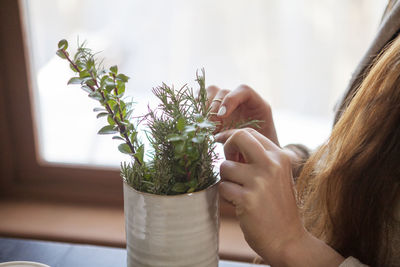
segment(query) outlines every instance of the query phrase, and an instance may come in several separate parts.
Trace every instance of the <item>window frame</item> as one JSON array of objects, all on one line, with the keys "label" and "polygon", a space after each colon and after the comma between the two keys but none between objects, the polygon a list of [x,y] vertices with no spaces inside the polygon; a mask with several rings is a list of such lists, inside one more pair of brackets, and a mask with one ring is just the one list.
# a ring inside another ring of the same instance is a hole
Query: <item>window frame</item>
[{"label": "window frame", "polygon": [[[118,170],[114,170],[104,167],[67,164],[57,164],[42,162],[38,153],[37,135],[35,129],[35,113],[32,105],[34,98],[27,45],[25,41],[27,36],[23,21],[20,2],[13,0],[0,1],[0,56],[1,60],[0,69],[0,122],[4,127],[0,127],[0,147],[2,152],[0,156],[0,192],[3,197],[10,198],[29,198],[52,201],[58,201],[118,206],[122,208],[123,200],[122,180]],[[221,201],[221,214],[230,217],[234,214],[233,208],[226,201]]]}]

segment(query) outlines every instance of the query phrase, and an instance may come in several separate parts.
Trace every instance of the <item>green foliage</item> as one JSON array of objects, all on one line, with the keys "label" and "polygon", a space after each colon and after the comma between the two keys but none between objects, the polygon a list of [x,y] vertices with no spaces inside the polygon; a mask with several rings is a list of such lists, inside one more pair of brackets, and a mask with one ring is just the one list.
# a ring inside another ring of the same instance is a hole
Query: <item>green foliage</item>
[{"label": "green foliage", "polygon": [[118,148],[121,153],[127,154],[131,154],[132,152],[130,148],[126,143],[123,143],[119,145]]},{"label": "green foliage", "polygon": [[[176,194],[186,192],[193,192],[206,187],[215,182],[217,176],[213,171],[213,163],[216,159],[216,155],[214,152],[214,141],[211,133],[216,129],[214,123],[208,120],[207,97],[201,103],[201,94],[206,92],[204,80],[204,69],[201,76],[199,74],[197,80],[200,87],[199,94],[195,95],[192,89],[184,86],[179,90],[175,90],[165,84],[161,86],[154,88],[153,92],[161,102],[156,111],[150,111],[147,117],[148,127],[150,131],[148,137],[153,149],[151,155],[153,159],[155,176],[167,181],[172,185],[162,190],[167,190],[167,194]],[[166,164],[169,168],[163,168]]]},{"label": "green foliage", "polygon": [[[68,43],[65,39],[58,43],[57,55],[69,62],[69,66],[75,74],[68,82],[68,84],[80,84],[82,89],[93,99],[99,102],[101,106],[93,110],[98,118],[106,117],[107,124],[99,130],[98,134],[117,134],[112,138],[124,142],[118,146],[119,151],[132,157],[132,163],[121,163],[121,175],[126,182],[139,191],[157,194],[177,194],[188,193],[204,189],[215,182],[217,177],[213,170],[213,163],[217,157],[214,151],[215,144],[212,134],[215,128],[214,123],[208,120],[209,112],[207,105],[207,97],[204,70],[197,74],[196,80],[200,86],[199,94],[195,95],[192,89],[185,85],[177,91],[165,84],[153,89],[153,93],[159,98],[161,104],[154,110],[149,110],[148,114],[137,119],[132,118],[133,111],[133,102],[127,101],[124,97],[125,90],[129,77],[118,72],[118,66],[112,66],[106,72],[101,63],[95,58],[95,54],[83,44],[79,45],[77,51],[72,58],[67,51]],[[150,142],[150,147],[145,151],[144,145],[138,139],[138,127],[141,122],[145,123],[148,129],[146,135]],[[147,162],[143,160],[146,153],[152,159]]]}]

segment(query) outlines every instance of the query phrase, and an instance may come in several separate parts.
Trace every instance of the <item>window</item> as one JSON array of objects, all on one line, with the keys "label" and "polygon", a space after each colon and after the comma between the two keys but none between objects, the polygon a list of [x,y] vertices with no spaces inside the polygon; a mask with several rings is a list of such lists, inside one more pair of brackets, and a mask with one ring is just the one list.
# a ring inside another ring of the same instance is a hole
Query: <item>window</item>
[{"label": "window", "polygon": [[[207,83],[231,89],[243,83],[250,85],[271,103],[280,140],[282,145],[292,142],[302,142],[314,148],[328,136],[331,127],[334,103],[346,86],[352,71],[373,37],[386,1],[335,1],[331,0],[275,1],[177,1],[105,1],[87,0],[83,1],[43,0],[34,1],[2,2],[1,54],[7,64],[3,65],[2,80],[5,93],[0,100],[4,102],[3,111],[10,115],[6,120],[10,131],[6,133],[11,157],[3,156],[10,162],[10,172],[21,181],[35,181],[29,190],[56,195],[79,195],[84,198],[93,193],[93,199],[104,199],[104,192],[115,192],[106,196],[112,199],[120,199],[120,185],[117,170],[119,162],[124,159],[111,138],[95,135],[102,122],[95,119],[92,109],[95,104],[76,88],[65,85],[69,76],[67,64],[54,56],[58,39],[67,38],[73,45],[78,36],[96,50],[102,51],[110,64],[118,64],[121,71],[132,77],[128,93],[139,100],[137,110],[139,114],[151,98],[150,89],[163,81],[178,86],[193,80],[196,69],[205,67]],[[60,185],[69,186],[70,190],[47,190]],[[99,188],[91,187],[95,178]]]},{"label": "window", "polygon": [[[20,3],[16,1],[0,1],[0,56],[1,60],[0,69],[0,85],[1,89],[0,100],[0,145],[1,149],[0,160],[0,192],[1,197],[23,198],[27,196],[44,199],[56,199],[60,201],[95,202],[101,204],[122,204],[122,190],[118,171],[105,169],[81,168],[66,164],[50,165],[38,161],[36,142],[37,133],[33,130],[37,122],[35,114],[32,110],[31,95],[34,75],[27,75],[31,71],[28,67],[29,62],[26,49],[30,45],[26,40],[25,29],[22,25],[19,7]],[[93,179],[97,180],[93,184]]]},{"label": "window", "polygon": [[138,114],[143,114],[149,101],[154,100],[151,95],[151,88],[164,82],[178,86],[194,80],[195,70],[205,66],[207,83],[231,89],[242,83],[250,85],[272,104],[279,137],[283,145],[292,142],[301,142],[311,147],[321,144],[328,136],[331,126],[334,103],[346,86],[351,73],[375,32],[385,1],[317,1],[313,0],[271,1],[164,1],[160,0],[144,1],[113,1],[112,5],[106,1],[86,0],[51,0],[29,1],[21,1],[23,7],[31,58],[33,90],[36,101],[35,105],[39,154],[45,162],[111,166],[118,167],[120,160],[127,160],[117,151],[115,142],[108,137],[95,135],[103,123],[95,119],[92,110],[96,103],[85,97],[77,87],[66,86],[66,82],[71,75],[67,64],[56,56],[54,52],[58,39],[66,38],[74,45],[78,37],[96,50],[101,51],[109,64],[118,64],[121,70],[131,77],[128,94],[138,101],[136,109]]}]

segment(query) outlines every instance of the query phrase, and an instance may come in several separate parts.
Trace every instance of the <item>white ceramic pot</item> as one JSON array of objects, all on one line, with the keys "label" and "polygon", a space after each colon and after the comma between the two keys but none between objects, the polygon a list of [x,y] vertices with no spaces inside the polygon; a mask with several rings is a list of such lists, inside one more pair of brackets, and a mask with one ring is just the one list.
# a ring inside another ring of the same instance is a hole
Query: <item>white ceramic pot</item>
[{"label": "white ceramic pot", "polygon": [[124,182],[123,188],[124,192],[124,205],[127,246],[127,267],[148,266],[176,267],[183,266],[218,266],[218,240],[219,220],[218,187],[217,183],[202,191],[187,194],[168,196],[156,195],[137,191]]}]

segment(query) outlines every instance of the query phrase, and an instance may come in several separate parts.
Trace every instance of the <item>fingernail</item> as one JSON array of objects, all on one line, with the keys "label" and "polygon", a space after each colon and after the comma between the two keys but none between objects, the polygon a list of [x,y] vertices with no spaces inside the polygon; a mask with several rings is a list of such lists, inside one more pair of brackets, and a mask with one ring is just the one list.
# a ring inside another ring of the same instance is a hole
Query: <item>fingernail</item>
[{"label": "fingernail", "polygon": [[218,140],[221,135],[219,132],[218,134],[214,135],[215,140]]},{"label": "fingernail", "polygon": [[218,111],[217,116],[221,116],[225,115],[226,111],[226,107],[225,106],[221,106]]}]

